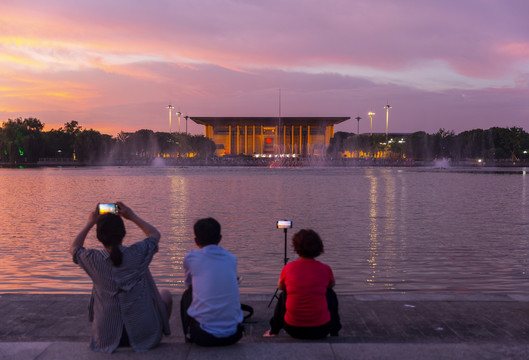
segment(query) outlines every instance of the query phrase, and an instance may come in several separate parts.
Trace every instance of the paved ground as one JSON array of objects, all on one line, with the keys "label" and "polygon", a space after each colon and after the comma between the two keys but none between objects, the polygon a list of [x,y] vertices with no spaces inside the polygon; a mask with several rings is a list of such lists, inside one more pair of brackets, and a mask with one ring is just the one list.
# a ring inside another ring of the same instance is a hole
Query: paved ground
[{"label": "paved ground", "polygon": [[[274,338],[263,338],[262,334],[267,330],[272,309],[267,307],[270,295],[243,295],[241,300],[254,307],[255,314],[246,326],[247,333],[240,343],[231,347],[207,349],[184,343],[177,310],[171,319],[172,335],[165,338],[160,346],[146,353],[137,354],[127,349],[120,349],[111,359],[131,358],[146,359],[389,359],[529,359],[529,297],[487,296],[458,297],[454,296],[339,296],[343,328],[339,337],[316,341],[301,341],[293,339],[283,333]],[[35,295],[1,294],[0,299],[0,359],[99,359],[111,356],[92,352],[87,348],[91,329],[87,319],[88,295]]]}]

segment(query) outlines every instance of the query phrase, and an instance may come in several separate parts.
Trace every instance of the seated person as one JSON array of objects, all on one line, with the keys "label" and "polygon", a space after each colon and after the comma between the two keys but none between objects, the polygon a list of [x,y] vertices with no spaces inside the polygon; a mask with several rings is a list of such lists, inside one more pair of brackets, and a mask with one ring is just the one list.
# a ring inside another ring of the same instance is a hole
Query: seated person
[{"label": "seated person", "polygon": [[235,256],[218,245],[222,237],[220,224],[214,218],[206,218],[197,221],[194,225],[195,242],[199,249],[190,251],[184,258],[185,284],[188,288],[184,292],[181,302],[181,315],[183,330],[187,341],[203,346],[218,346],[234,344],[242,337],[243,328],[242,324],[243,318],[239,296],[239,290],[237,276],[237,260]]},{"label": "seated person", "polygon": [[320,339],[328,335],[337,336],[341,326],[338,311],[338,303],[336,294],[332,289],[335,283],[332,268],[314,259],[324,251],[322,240],[315,231],[302,229],[294,235],[292,241],[293,247],[300,258],[293,262],[286,264],[281,271],[278,287],[282,292],[279,297],[273,317],[270,321],[271,328],[263,336],[276,336],[282,328],[292,337],[300,339]]},{"label": "seated person", "polygon": [[[136,351],[145,351],[157,345],[162,338],[162,334],[169,335],[170,331],[168,321],[172,307],[172,296],[166,289],[159,293],[149,269],[149,265],[158,249],[158,245],[161,236],[157,229],[142,219],[123,203],[118,202],[118,214],[109,213],[100,215],[98,210],[92,211],[85,226],[69,246],[74,261],[89,275],[93,283],[92,294],[89,307],[89,317],[92,322],[92,336],[90,348],[95,351],[111,353],[119,346],[130,346]],[[145,232],[146,239],[124,247],[123,240],[126,232],[122,218],[129,220]],[[97,229],[97,238],[103,245],[104,249],[85,249],[84,242],[94,224]]]}]

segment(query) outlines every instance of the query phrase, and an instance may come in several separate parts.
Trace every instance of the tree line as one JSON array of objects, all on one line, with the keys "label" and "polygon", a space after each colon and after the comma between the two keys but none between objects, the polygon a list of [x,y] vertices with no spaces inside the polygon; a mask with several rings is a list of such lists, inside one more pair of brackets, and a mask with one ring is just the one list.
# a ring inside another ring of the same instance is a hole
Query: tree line
[{"label": "tree line", "polygon": [[101,133],[95,130],[82,128],[77,121],[66,122],[63,127],[43,132],[44,124],[36,118],[17,118],[4,121],[0,128],[0,163],[8,163],[13,166],[20,164],[35,164],[44,159],[67,160],[86,164],[113,163],[125,163],[138,160],[148,161],[158,157],[171,158],[185,158],[189,157],[206,158],[214,155],[215,143],[203,136],[178,133],[155,132],[145,129],[139,130],[133,133],[121,132],[115,137]]},{"label": "tree line", "polygon": [[342,132],[337,132],[331,142],[327,153],[333,157],[338,157],[347,152],[353,156],[376,157],[378,153],[387,158],[398,159],[406,158],[416,161],[429,161],[437,159],[449,159],[456,162],[472,159],[481,159],[485,161],[501,161],[505,160],[516,161],[529,159],[529,134],[521,128],[515,127],[507,128],[493,127],[487,130],[477,129],[462,132],[458,134],[442,129],[432,135],[422,131],[406,134],[392,134],[386,139],[386,134],[358,134]]},{"label": "tree line", "polygon": [[[204,160],[215,155],[215,142],[203,136],[180,133],[155,132],[145,129],[139,130],[133,133],[121,132],[115,137],[81,127],[77,121],[66,122],[61,128],[43,131],[44,124],[36,118],[17,118],[4,121],[0,127],[0,163],[7,163],[13,166],[19,164],[36,164],[43,159],[49,159],[73,161],[85,164],[115,164],[139,161],[147,162],[158,157],[173,159],[196,158]],[[406,134],[391,134],[387,139],[385,134],[357,134],[338,131],[331,140],[326,155],[336,159],[346,155],[359,158],[407,159],[415,161],[429,161],[437,159],[449,159],[455,162],[471,159],[481,159],[485,161],[529,161],[529,134],[521,128],[515,127],[507,128],[493,127],[487,130],[477,129],[462,132],[458,134],[442,129],[432,135],[422,131]]]}]

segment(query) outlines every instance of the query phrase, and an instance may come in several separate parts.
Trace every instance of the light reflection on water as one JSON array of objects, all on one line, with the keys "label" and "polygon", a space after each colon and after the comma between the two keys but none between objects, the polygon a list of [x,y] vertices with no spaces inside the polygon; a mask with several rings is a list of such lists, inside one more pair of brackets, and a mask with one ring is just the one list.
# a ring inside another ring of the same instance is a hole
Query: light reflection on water
[{"label": "light reflection on water", "polygon": [[[2,251],[0,292],[89,292],[90,280],[69,258],[68,245],[82,227],[96,203],[122,200],[162,232],[162,242],[151,268],[159,285],[177,290],[183,289],[182,261],[186,252],[194,248],[192,225],[199,217],[214,216],[223,226],[223,246],[238,255],[242,293],[273,293],[283,261],[284,233],[274,228],[277,219],[293,219],[294,229],[288,231],[289,239],[299,228],[313,228],[323,237],[326,251],[320,258],[335,271],[338,293],[418,292],[441,293],[526,293],[527,284],[529,217],[527,194],[528,177],[519,172],[481,170],[461,171],[421,169],[365,168],[304,168],[300,169],[210,168],[94,168],[72,169],[0,169],[0,244]],[[142,239],[142,233],[128,222],[126,243]],[[91,231],[85,246],[100,247]],[[289,246],[288,258],[295,258]]]}]

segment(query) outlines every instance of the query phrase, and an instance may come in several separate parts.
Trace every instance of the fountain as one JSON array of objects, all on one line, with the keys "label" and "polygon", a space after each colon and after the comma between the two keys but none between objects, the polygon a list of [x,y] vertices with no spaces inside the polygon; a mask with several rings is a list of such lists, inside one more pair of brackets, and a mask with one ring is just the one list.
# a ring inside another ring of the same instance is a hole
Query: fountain
[{"label": "fountain", "polygon": [[151,164],[152,167],[163,167],[165,166],[165,162],[163,158],[161,157],[155,157]]},{"label": "fountain", "polygon": [[435,168],[442,169],[449,168],[451,167],[450,163],[450,159],[446,158],[442,158],[440,159],[435,159],[433,163],[433,167]]}]

